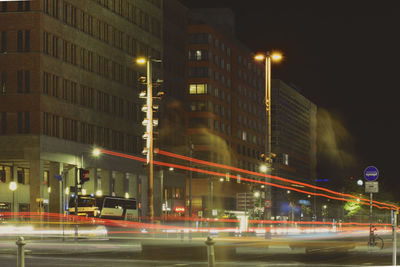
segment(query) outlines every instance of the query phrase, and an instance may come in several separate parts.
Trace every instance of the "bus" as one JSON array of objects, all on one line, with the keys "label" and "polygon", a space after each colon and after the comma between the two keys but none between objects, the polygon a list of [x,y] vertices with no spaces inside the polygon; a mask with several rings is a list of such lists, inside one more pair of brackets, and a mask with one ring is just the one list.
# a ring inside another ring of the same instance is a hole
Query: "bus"
[{"label": "bus", "polygon": [[[78,216],[82,216],[99,218],[108,219],[121,220],[138,221],[138,215],[137,202],[135,198],[129,198],[110,196],[86,196],[78,195]],[[75,214],[75,197],[76,196],[72,195],[69,202],[69,206],[68,210],[69,214]]]}]

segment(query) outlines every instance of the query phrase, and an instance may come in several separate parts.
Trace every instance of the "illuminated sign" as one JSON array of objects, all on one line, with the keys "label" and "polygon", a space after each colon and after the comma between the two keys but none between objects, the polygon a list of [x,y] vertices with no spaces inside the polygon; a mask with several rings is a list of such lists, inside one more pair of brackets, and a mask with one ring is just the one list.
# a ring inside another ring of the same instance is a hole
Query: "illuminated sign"
[{"label": "illuminated sign", "polygon": [[176,212],[181,213],[185,212],[185,207],[175,207],[174,210]]}]

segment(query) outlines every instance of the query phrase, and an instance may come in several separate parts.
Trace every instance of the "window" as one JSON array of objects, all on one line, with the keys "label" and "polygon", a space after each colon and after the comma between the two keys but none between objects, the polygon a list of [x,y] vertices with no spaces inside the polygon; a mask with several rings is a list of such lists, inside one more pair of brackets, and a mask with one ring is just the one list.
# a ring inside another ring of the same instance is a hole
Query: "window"
[{"label": "window", "polygon": [[1,34],[1,52],[3,52],[7,51],[7,33],[6,31],[2,31]]},{"label": "window", "polygon": [[23,36],[23,32],[21,31],[17,31],[17,50],[18,52],[22,52]]},{"label": "window", "polygon": [[0,120],[1,118],[1,132],[2,134],[6,134],[7,132],[7,114],[6,112],[2,112],[1,115]]},{"label": "window", "polygon": [[193,101],[189,103],[189,111],[193,112],[198,111],[207,111],[208,109],[208,105],[206,101]]},{"label": "window", "polygon": [[211,42],[211,36],[207,33],[194,33],[189,35],[189,43],[192,44],[207,44]]},{"label": "window", "polygon": [[194,61],[202,61],[209,60],[209,52],[206,50],[190,50],[189,53],[189,60]]},{"label": "window", "polygon": [[219,122],[216,120],[214,120],[214,130],[218,130],[219,126]]},{"label": "window", "polygon": [[287,166],[289,165],[289,155],[284,153],[283,156],[283,164]]},{"label": "window", "polygon": [[215,114],[219,114],[219,105],[218,104],[214,104],[214,112]]},{"label": "window", "polygon": [[23,81],[23,71],[19,70],[21,71],[17,71],[17,91],[18,93],[22,93]]},{"label": "window", "polygon": [[208,92],[208,84],[190,84],[189,87],[189,94],[207,94]]},{"label": "window", "polygon": [[210,75],[210,69],[207,67],[190,67],[189,70],[189,74],[188,72],[189,77],[209,77]]},{"label": "window", "polygon": [[25,72],[25,92],[28,93],[30,92],[30,72],[31,71],[27,70]]},{"label": "window", "polygon": [[29,30],[25,30],[25,50],[26,52],[30,51],[30,32]]},{"label": "window", "polygon": [[2,71],[1,74],[1,90],[2,94],[6,94],[7,90],[7,73],[4,71]]}]

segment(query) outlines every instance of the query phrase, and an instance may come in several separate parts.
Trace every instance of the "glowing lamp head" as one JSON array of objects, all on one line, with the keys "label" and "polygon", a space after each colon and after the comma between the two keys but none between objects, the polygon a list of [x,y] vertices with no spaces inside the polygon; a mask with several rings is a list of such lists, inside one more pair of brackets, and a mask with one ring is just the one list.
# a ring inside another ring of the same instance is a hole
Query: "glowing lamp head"
[{"label": "glowing lamp head", "polygon": [[148,61],[144,58],[138,58],[136,61],[137,64],[144,64]]},{"label": "glowing lamp head", "polygon": [[261,165],[259,169],[260,169],[260,171],[265,173],[267,170],[267,166],[263,164],[264,165]]},{"label": "glowing lamp head", "polygon": [[260,192],[256,191],[255,193],[254,191],[254,197],[256,198],[260,197]]},{"label": "glowing lamp head", "polygon": [[271,54],[271,60],[276,62],[282,60],[283,57],[282,54],[278,53],[279,52],[275,52]]},{"label": "glowing lamp head", "polygon": [[97,156],[96,157],[100,155],[101,153],[100,149],[96,148],[92,151],[93,156]]},{"label": "glowing lamp head", "polygon": [[125,193],[125,198],[128,199],[129,199],[130,196],[128,192]]},{"label": "glowing lamp head", "polygon": [[261,54],[256,54],[258,55],[255,55],[254,59],[258,61],[261,61],[265,59],[265,55]]},{"label": "glowing lamp head", "polygon": [[10,181],[9,188],[11,191],[15,191],[17,188],[17,183],[13,181],[11,183]]},{"label": "glowing lamp head", "polygon": [[96,196],[102,196],[102,190],[97,190],[96,192]]}]

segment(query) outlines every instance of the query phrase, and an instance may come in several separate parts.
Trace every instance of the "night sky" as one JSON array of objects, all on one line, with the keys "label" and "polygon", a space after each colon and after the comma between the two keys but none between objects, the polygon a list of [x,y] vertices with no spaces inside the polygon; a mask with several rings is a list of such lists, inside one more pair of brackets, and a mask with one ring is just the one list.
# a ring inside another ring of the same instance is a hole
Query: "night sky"
[{"label": "night sky", "polygon": [[[379,180],[381,189],[386,191],[390,190],[396,194],[400,185],[400,152],[398,124],[399,88],[399,43],[400,8],[388,5],[367,5],[365,1],[357,1],[360,5],[351,5],[336,1],[315,1],[313,6],[309,1],[283,1],[253,0],[244,1],[222,0],[181,0],[186,6],[198,8],[217,7],[227,7],[232,9],[236,16],[236,37],[253,51],[281,50],[285,57],[285,61],[272,67],[272,77],[281,79],[287,83],[292,83],[301,89],[302,94],[315,103],[320,111],[318,115],[322,122],[319,127],[318,174],[320,178],[330,178],[330,186],[340,185],[351,176],[362,179],[364,168],[370,165],[376,166],[380,172]],[[400,200],[400,191],[396,196],[396,201]]]}]

